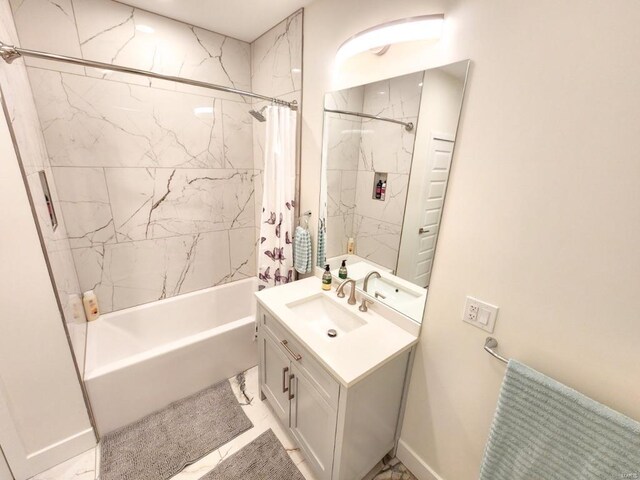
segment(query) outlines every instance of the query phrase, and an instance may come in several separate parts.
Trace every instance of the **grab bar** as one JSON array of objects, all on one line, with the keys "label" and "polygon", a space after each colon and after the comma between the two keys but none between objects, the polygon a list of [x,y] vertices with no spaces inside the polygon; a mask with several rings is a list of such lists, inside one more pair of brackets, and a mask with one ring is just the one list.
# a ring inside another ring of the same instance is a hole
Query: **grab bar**
[{"label": "grab bar", "polygon": [[484,350],[491,355],[502,362],[507,364],[509,360],[497,353],[494,349],[497,348],[498,344],[497,340],[492,337],[487,337],[485,341]]}]

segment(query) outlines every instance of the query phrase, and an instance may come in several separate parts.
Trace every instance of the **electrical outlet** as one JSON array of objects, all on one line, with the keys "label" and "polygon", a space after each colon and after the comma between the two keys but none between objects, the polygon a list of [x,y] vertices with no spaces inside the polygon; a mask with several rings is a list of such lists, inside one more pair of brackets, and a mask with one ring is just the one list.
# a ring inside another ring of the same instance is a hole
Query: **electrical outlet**
[{"label": "electrical outlet", "polygon": [[463,321],[469,323],[490,333],[493,332],[498,311],[498,307],[468,296],[466,299],[465,308],[463,314]]},{"label": "electrical outlet", "polygon": [[476,303],[472,301],[473,302],[468,302],[468,309],[466,313],[466,320],[472,322],[476,322],[479,310],[479,305]]}]

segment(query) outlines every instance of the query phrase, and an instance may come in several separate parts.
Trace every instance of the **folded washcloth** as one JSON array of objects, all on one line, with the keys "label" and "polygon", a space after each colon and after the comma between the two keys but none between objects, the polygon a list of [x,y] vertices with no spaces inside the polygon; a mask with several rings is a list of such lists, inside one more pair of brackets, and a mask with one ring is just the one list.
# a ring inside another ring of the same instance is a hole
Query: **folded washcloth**
[{"label": "folded washcloth", "polygon": [[565,480],[569,479],[592,480],[635,478],[640,474],[640,423],[635,421],[512,359],[508,365],[486,447],[480,475],[480,480]]},{"label": "folded washcloth", "polygon": [[326,241],[326,231],[325,220],[324,218],[320,220],[318,231],[317,244],[316,266],[324,267],[326,260],[326,253],[325,249]]},{"label": "folded washcloth", "polygon": [[312,254],[311,236],[308,230],[300,226],[297,226],[295,231],[294,238],[294,267],[297,272],[301,274],[305,274],[311,272],[312,266],[311,258]]}]

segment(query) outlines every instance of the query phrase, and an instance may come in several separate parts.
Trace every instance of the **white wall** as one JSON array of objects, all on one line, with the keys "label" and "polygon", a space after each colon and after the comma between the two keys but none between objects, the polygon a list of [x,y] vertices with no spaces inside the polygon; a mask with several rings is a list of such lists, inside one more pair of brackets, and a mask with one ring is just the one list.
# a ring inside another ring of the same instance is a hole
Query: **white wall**
[{"label": "white wall", "polygon": [[25,188],[4,114],[0,114],[0,152],[3,160],[0,164],[0,233],[0,299],[0,444],[17,479],[26,478],[90,448],[95,441],[64,329]]},{"label": "white wall", "polygon": [[[444,11],[448,20],[445,37],[436,47],[419,50],[393,49],[379,59],[380,67],[362,74],[365,82],[414,70],[468,58],[473,62],[454,159],[419,351],[415,363],[402,439],[424,463],[446,480],[477,479],[483,448],[505,368],[481,350],[485,333],[461,322],[464,297],[469,294],[501,306],[495,333],[504,352],[630,416],[640,420],[640,384],[633,366],[640,364],[638,312],[640,308],[640,189],[636,183],[640,175],[640,97],[638,89],[640,66],[633,56],[640,46],[640,31],[636,26],[640,5],[632,0],[583,2],[579,0],[524,2],[465,0],[447,6],[440,2],[407,1],[369,1],[365,9],[358,1],[318,0],[306,8],[302,208],[317,208],[317,177],[320,155],[322,93],[337,87],[332,80],[332,60],[339,43],[356,32],[385,20]],[[426,469],[416,473],[427,479]]]},{"label": "white wall", "polygon": [[13,480],[13,477],[11,473],[4,457],[0,448],[0,480]]}]

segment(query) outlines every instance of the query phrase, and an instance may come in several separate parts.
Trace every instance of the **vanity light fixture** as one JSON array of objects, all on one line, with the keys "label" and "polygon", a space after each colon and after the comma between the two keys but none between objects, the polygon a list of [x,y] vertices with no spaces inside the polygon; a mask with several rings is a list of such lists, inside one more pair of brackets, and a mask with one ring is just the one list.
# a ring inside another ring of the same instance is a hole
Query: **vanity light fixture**
[{"label": "vanity light fixture", "polygon": [[385,23],[365,30],[353,36],[341,45],[336,55],[336,60],[340,62],[366,51],[371,51],[375,54],[380,55],[384,54],[390,45],[404,42],[424,40],[439,40],[442,34],[444,19],[444,14],[435,14],[408,18]]}]

